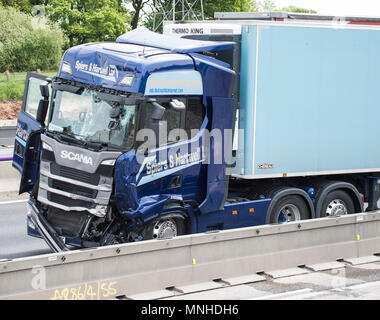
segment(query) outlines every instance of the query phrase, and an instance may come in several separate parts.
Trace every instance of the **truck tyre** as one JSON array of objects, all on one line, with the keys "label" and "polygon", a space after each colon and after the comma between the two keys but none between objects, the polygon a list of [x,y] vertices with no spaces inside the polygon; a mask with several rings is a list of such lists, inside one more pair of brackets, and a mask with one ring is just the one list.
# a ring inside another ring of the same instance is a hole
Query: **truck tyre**
[{"label": "truck tyre", "polygon": [[352,199],[348,193],[342,190],[334,190],[327,195],[322,204],[321,217],[336,216],[347,214],[355,213],[355,207]]},{"label": "truck tyre", "polygon": [[270,213],[270,220],[269,220],[271,224],[279,224],[294,221],[302,220],[311,218],[310,211],[306,203],[301,196],[295,195],[288,195],[279,199],[272,209]]},{"label": "truck tyre", "polygon": [[156,220],[148,225],[143,231],[143,240],[158,239],[169,239],[181,235],[185,234],[185,224],[183,219],[166,217],[168,218],[163,217]]}]

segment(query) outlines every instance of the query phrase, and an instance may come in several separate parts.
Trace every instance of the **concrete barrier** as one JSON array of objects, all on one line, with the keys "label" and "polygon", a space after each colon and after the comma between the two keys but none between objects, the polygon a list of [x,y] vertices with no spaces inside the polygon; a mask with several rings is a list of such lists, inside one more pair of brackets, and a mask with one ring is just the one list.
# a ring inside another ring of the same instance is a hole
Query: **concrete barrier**
[{"label": "concrete barrier", "polygon": [[[3,138],[5,137],[0,136],[0,142],[4,143],[4,142],[9,140],[13,143],[7,143],[8,147],[1,147],[0,150],[0,192],[11,192],[18,191],[19,187],[20,179],[20,173],[16,169],[12,167],[13,149],[13,145],[14,133],[12,133],[13,139]],[[16,130],[17,120],[0,120],[0,129],[2,134],[7,130]]]},{"label": "concrete barrier", "polygon": [[16,131],[17,120],[0,120],[0,145],[9,146],[13,146],[14,144],[15,135]]},{"label": "concrete barrier", "polygon": [[[20,179],[20,174],[16,169],[12,167],[12,162],[10,161],[0,161],[0,192],[7,192],[18,191],[19,187]],[[13,156],[6,155],[2,156],[0,151],[0,158],[7,158],[11,160]],[[0,150],[4,152],[4,148]],[[13,149],[11,149],[12,151],[13,153]]]},{"label": "concrete barrier", "polygon": [[17,123],[17,120],[0,120],[0,127],[16,127]]},{"label": "concrete barrier", "polygon": [[[0,261],[0,299],[111,299],[117,297],[129,298],[142,293],[168,291],[169,288],[185,293],[189,286],[200,288],[194,291],[211,289],[238,278],[256,276],[263,273],[277,277],[286,275],[289,271],[302,266],[309,270],[318,270],[323,264],[336,265],[336,260],[345,261],[352,264],[358,262],[379,261],[380,247],[380,211],[368,213],[291,222],[279,225],[268,225],[220,231],[221,232],[188,235],[164,240],[151,240],[45,255]],[[93,292],[101,292],[97,295],[87,294],[88,287]]]}]

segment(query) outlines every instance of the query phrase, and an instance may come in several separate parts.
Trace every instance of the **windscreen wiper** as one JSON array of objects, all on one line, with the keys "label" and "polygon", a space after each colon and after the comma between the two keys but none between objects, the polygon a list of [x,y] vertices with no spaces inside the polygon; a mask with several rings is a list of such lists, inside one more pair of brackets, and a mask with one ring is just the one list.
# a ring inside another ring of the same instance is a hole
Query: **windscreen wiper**
[{"label": "windscreen wiper", "polygon": [[108,151],[119,151],[120,149],[109,144],[109,143],[94,141],[86,141],[84,144],[85,147],[87,147],[98,150],[105,149]]},{"label": "windscreen wiper", "polygon": [[54,131],[47,131],[49,132],[57,136],[59,136],[58,137],[60,141],[64,141],[78,145],[83,146],[84,144],[85,143],[81,141],[76,138],[72,135],[66,132]]}]

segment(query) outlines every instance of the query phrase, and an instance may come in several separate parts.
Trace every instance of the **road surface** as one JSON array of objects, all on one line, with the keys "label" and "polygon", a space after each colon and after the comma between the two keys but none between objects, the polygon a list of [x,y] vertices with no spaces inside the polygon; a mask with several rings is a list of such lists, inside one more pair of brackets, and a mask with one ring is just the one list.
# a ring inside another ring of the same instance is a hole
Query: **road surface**
[{"label": "road surface", "polygon": [[51,250],[43,240],[27,236],[26,231],[26,203],[25,199],[20,201],[2,202],[0,204],[0,259],[11,259],[47,253],[51,253]]}]

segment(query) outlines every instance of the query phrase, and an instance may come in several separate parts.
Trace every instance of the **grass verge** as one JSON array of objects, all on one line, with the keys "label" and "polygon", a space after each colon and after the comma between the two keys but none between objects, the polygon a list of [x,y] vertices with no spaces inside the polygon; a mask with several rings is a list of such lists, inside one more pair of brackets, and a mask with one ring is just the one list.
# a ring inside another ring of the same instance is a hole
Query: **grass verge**
[{"label": "grass verge", "polygon": [[[23,94],[24,90],[26,75],[27,75],[26,71],[21,73],[11,73],[9,82],[5,74],[0,74],[0,101],[6,102],[8,100],[18,100],[22,99]],[[47,71],[45,72],[41,72],[41,74],[46,76],[53,77],[58,73],[55,71]]]}]

